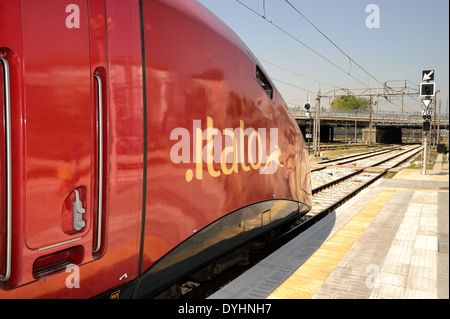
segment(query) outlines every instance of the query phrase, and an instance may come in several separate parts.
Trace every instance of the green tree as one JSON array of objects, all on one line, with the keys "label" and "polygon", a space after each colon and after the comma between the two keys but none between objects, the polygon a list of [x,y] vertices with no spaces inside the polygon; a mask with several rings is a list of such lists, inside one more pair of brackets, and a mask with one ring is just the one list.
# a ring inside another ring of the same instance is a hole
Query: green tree
[{"label": "green tree", "polygon": [[330,107],[331,112],[332,111],[359,111],[363,112],[369,110],[369,105],[370,103],[368,99],[360,97],[356,97],[352,95],[347,95],[345,96],[341,96],[337,98],[334,99]]}]

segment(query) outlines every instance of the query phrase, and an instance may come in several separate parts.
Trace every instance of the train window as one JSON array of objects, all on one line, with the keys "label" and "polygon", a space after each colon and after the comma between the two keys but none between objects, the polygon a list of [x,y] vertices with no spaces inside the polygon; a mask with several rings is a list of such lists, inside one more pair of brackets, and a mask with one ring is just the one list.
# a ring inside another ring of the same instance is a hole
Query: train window
[{"label": "train window", "polygon": [[256,78],[258,82],[266,93],[270,98],[271,100],[273,97],[273,89],[270,83],[263,72],[262,71],[257,65],[256,67]]}]

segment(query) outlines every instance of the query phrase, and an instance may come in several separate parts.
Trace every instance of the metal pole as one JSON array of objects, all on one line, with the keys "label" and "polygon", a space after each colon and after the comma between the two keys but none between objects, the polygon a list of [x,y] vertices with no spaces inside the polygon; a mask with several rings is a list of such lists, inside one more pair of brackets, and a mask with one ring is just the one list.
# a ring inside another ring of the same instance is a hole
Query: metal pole
[{"label": "metal pole", "polygon": [[[402,97],[401,104],[402,102],[401,109],[401,115],[403,115],[404,109],[404,90],[402,93]],[[407,88],[406,81],[405,79],[405,89]]]},{"label": "metal pole", "polygon": [[355,134],[354,139],[356,144],[357,142],[357,113],[359,112],[355,111]]},{"label": "metal pole", "polygon": [[317,123],[316,125],[317,119],[317,105],[316,107],[316,115],[314,119],[313,126],[313,139],[314,157],[318,156],[317,155]]},{"label": "metal pole", "polygon": [[427,170],[428,152],[428,131],[426,131],[424,132],[423,145],[423,152],[422,175],[427,175]]},{"label": "metal pole", "polygon": [[319,157],[320,155],[320,119],[320,88],[319,90],[317,100],[317,106],[318,112],[317,121],[316,126],[317,124],[317,152]]},{"label": "metal pole", "polygon": [[434,104],[434,111],[433,130],[432,143],[434,147],[437,143],[436,142],[436,106],[437,94],[438,92],[435,93]]},{"label": "metal pole", "polygon": [[348,124],[346,120],[345,123],[345,141],[347,142],[349,138],[348,137]]},{"label": "metal pole", "polygon": [[403,117],[404,109],[404,94],[402,94],[402,98],[401,103],[402,103],[401,108],[401,114]]},{"label": "metal pole", "polygon": [[437,123],[437,144],[439,145],[440,129],[440,120],[441,104],[441,99],[439,102],[439,109]]},{"label": "metal pole", "polygon": [[370,100],[369,115],[369,144],[371,147],[372,143],[372,100],[373,96],[370,96]]},{"label": "metal pole", "polygon": [[312,114],[310,114],[309,121],[309,131],[308,146],[308,156],[310,156],[310,143],[312,134],[310,133],[312,133],[311,130],[311,120]]},{"label": "metal pole", "polygon": [[317,157],[317,126],[318,112],[317,97],[316,100],[316,107],[315,111],[314,126],[313,128],[314,132],[313,137],[314,153],[314,157]]}]

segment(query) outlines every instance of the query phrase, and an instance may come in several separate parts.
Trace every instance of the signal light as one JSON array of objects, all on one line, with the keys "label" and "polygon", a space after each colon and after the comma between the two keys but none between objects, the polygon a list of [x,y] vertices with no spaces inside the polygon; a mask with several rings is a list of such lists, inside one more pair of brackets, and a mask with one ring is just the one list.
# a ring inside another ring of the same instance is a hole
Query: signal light
[{"label": "signal light", "polygon": [[435,94],[435,83],[421,83],[420,86],[420,95],[421,97],[428,96],[434,96]]},{"label": "signal light", "polygon": [[306,102],[303,107],[305,111],[308,111],[306,112],[310,111],[311,107],[311,104],[307,102]]}]

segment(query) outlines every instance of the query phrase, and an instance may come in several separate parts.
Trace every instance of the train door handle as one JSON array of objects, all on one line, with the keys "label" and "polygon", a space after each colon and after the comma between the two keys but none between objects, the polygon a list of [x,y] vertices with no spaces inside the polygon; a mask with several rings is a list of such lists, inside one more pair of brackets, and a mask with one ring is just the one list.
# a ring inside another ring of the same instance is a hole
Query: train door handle
[{"label": "train door handle", "polygon": [[0,282],[5,282],[9,280],[11,273],[12,225],[12,190],[11,143],[11,113],[10,90],[10,78],[9,65],[6,59],[0,56],[0,62],[3,66],[4,97],[5,111],[5,151],[6,173],[6,197],[6,208],[5,213],[6,213],[5,244],[5,274],[0,276]]},{"label": "train door handle", "polygon": [[93,253],[97,253],[100,249],[102,244],[102,230],[103,192],[103,138],[104,133],[103,126],[103,112],[102,79],[98,74],[94,74],[94,77],[97,83],[97,87],[98,105],[97,104],[98,112],[98,174],[98,191],[97,196],[98,200],[97,215],[97,240],[94,246]]},{"label": "train door handle", "polygon": [[85,213],[85,209],[82,206],[82,202],[80,199],[79,191],[78,190],[74,190],[75,196],[75,200],[72,205],[73,205],[73,228],[77,231],[79,231],[86,226],[86,222],[83,219],[83,214]]}]

